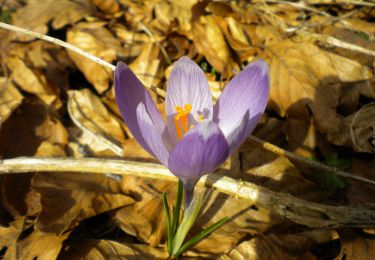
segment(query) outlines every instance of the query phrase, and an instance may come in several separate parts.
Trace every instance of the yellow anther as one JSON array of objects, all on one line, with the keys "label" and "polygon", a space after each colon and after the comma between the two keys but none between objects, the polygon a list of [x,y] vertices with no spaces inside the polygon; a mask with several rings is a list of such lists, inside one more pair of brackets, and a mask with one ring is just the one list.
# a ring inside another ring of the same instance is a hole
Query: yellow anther
[{"label": "yellow anther", "polygon": [[200,115],[199,116],[198,120],[199,122],[203,120],[203,114],[202,114]]}]

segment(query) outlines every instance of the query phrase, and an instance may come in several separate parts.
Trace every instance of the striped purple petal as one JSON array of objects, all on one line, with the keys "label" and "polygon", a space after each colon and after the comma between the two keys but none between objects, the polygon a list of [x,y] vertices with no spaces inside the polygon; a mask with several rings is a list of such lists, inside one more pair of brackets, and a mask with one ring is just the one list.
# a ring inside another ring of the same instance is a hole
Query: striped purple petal
[{"label": "striped purple petal", "polygon": [[199,123],[185,135],[183,139],[179,142],[169,156],[168,166],[172,173],[181,179],[186,183],[197,180],[202,176],[216,169],[219,165],[225,161],[229,154],[229,147],[224,135],[216,123],[209,120],[204,120]]},{"label": "striped purple petal", "polygon": [[[129,128],[134,137],[143,148],[154,156],[159,157],[154,153],[155,148],[150,146],[150,140],[146,141],[143,134],[149,131],[145,129],[151,125],[156,133],[148,134],[151,135],[162,135],[165,128],[165,122],[157,109],[150,95],[146,89],[127,65],[122,62],[119,62],[116,67],[115,74],[115,95],[117,103],[123,119]],[[145,117],[144,121],[140,120],[142,115],[146,116]],[[140,110],[138,114],[136,110]],[[151,137],[147,136],[147,140]],[[137,108],[141,105],[142,108]],[[142,131],[140,124],[142,124]]]},{"label": "striped purple petal", "polygon": [[186,56],[181,58],[175,63],[169,78],[165,102],[166,104],[166,111],[168,130],[174,144],[176,144],[178,140],[174,123],[174,118],[176,114],[176,106],[183,108],[188,104],[191,104],[191,110],[189,118],[189,123],[195,123],[202,114],[204,119],[211,119],[213,107],[212,102],[212,97],[205,74],[198,65],[187,57]]},{"label": "striped purple petal", "polygon": [[267,63],[262,60],[258,60],[248,66],[231,80],[226,87],[214,107],[213,117],[213,121],[217,123],[227,139],[231,151],[244,141],[250,134],[255,127],[266,106],[269,94],[269,72]]},{"label": "striped purple petal", "polygon": [[150,153],[155,157],[163,164],[167,166],[168,162],[169,153],[163,141],[163,134],[156,130],[156,129],[149,114],[147,112],[145,105],[142,103],[140,103],[137,108],[137,117],[139,128],[146,143],[151,151]]}]

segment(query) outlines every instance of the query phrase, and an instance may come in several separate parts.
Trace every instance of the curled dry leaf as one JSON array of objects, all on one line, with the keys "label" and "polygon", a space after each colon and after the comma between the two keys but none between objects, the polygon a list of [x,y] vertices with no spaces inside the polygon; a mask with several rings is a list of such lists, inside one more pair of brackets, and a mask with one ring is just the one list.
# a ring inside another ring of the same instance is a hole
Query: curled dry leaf
[{"label": "curled dry leaf", "polygon": [[[94,12],[89,0],[79,0],[75,1],[63,0],[49,0],[43,1],[43,5],[39,0],[28,0],[26,6],[18,9],[12,18],[14,25],[37,32],[42,34],[46,34],[48,29],[48,24],[51,20],[53,29],[59,29],[69,24],[71,25]],[[17,39],[29,40],[30,37],[22,35],[17,35]]]},{"label": "curled dry leaf", "polygon": [[[93,23],[81,23],[67,32],[67,42],[110,63],[116,59],[116,54],[121,55],[124,53],[122,49],[120,40],[114,37],[110,31],[104,27],[106,23],[100,22]],[[111,81],[114,73],[101,65],[89,60],[74,52],[68,51],[69,55],[76,65],[82,72],[90,83],[93,84],[97,91],[101,93],[108,89],[110,81]]]},{"label": "curled dry leaf", "polygon": [[0,78],[0,125],[11,115],[14,110],[15,109],[19,106],[23,99],[23,97],[19,91],[17,89],[7,78],[1,77]]},{"label": "curled dry leaf", "polygon": [[100,143],[105,146],[116,154],[121,155],[122,153],[122,146],[125,140],[124,134],[120,124],[117,120],[107,109],[102,103],[99,98],[88,89],[85,89],[77,91],[69,91],[68,111],[73,121],[81,130],[95,139]]},{"label": "curled dry leaf", "polygon": [[167,251],[140,244],[124,243],[120,243],[115,241],[107,240],[95,240],[91,239],[89,240],[83,240],[75,241],[69,244],[69,247],[61,253],[60,257],[63,259],[78,259],[89,260],[93,259],[97,260],[118,259],[166,259],[168,256]]}]

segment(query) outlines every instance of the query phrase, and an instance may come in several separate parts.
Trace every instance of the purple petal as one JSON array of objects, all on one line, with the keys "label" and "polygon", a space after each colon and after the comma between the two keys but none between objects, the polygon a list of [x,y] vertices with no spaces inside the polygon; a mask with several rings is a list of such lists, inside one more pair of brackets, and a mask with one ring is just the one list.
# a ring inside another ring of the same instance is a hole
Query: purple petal
[{"label": "purple petal", "polygon": [[244,141],[255,127],[265,109],[269,94],[269,72],[267,63],[261,59],[248,66],[229,82],[215,105],[214,110],[213,121],[217,123],[226,137],[230,147],[231,151]]},{"label": "purple petal", "polygon": [[185,104],[190,104],[192,107],[191,112],[191,116],[188,121],[192,123],[198,119],[199,115],[203,114],[205,119],[211,119],[213,107],[212,102],[212,97],[207,80],[203,72],[197,64],[185,56],[181,58],[175,63],[169,78],[166,96],[166,108],[167,122],[169,133],[174,142],[177,143],[178,141],[173,120],[176,113],[176,106],[184,108]]},{"label": "purple petal", "polygon": [[168,166],[172,173],[174,174],[185,182],[197,180],[202,176],[216,169],[219,165],[225,161],[229,154],[229,148],[226,140],[218,125],[211,121],[207,120],[204,120],[199,123],[185,135],[183,139],[179,142],[171,153],[168,162]]},{"label": "purple petal", "polygon": [[147,113],[145,105],[142,103],[140,103],[137,108],[137,118],[139,125],[140,130],[145,141],[154,156],[162,163],[167,166],[168,162],[169,153],[166,148],[165,144],[163,142],[163,138],[161,133],[157,131],[148,113]]},{"label": "purple petal", "polygon": [[123,119],[129,128],[134,137],[143,148],[150,153],[153,154],[152,150],[145,140],[141,131],[137,116],[137,109],[139,104],[144,104],[145,109],[151,120],[151,121],[155,128],[159,133],[163,133],[165,126],[165,122],[157,109],[150,95],[143,85],[125,63],[119,62],[116,67],[115,74],[115,95],[117,103]]}]

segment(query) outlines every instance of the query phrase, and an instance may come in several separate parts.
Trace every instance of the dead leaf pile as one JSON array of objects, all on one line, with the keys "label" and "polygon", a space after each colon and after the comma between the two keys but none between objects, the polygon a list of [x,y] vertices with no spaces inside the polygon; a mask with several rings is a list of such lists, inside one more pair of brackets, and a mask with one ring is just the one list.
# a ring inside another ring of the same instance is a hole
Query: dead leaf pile
[{"label": "dead leaf pile", "polygon": [[[370,1],[247,1],[149,0],[145,1],[111,0],[13,0],[0,3],[1,21],[63,40],[114,65],[121,60],[127,63],[151,93],[160,110],[164,112],[164,101],[155,89],[166,90],[166,83],[174,62],[186,54],[205,71],[215,101],[219,97],[227,82],[249,63],[260,58],[265,59],[270,67],[270,97],[266,112],[254,133],[257,137],[303,157],[345,170],[364,178],[375,180],[375,47],[374,4]],[[162,193],[166,192],[170,202],[175,199],[176,184],[165,180],[151,180],[134,176],[119,176],[106,171],[101,174],[62,172],[52,172],[0,174],[0,259],[166,259],[166,221],[162,213]],[[139,146],[122,120],[114,98],[113,73],[106,68],[64,48],[23,35],[0,29],[0,155],[2,160],[21,156],[40,157],[85,157],[126,159],[141,162],[157,162]],[[349,224],[338,230],[311,228],[288,220],[257,200],[245,200],[206,188],[197,188],[196,192],[205,193],[205,206],[193,229],[192,236],[225,216],[231,218],[228,223],[186,252],[182,259],[190,257],[213,259],[373,259],[375,238],[371,229],[352,229]],[[282,154],[275,154],[248,140],[228,160],[218,172],[240,181],[246,181],[275,193],[281,193],[313,203],[354,205],[374,203],[375,187],[299,164]]]}]

